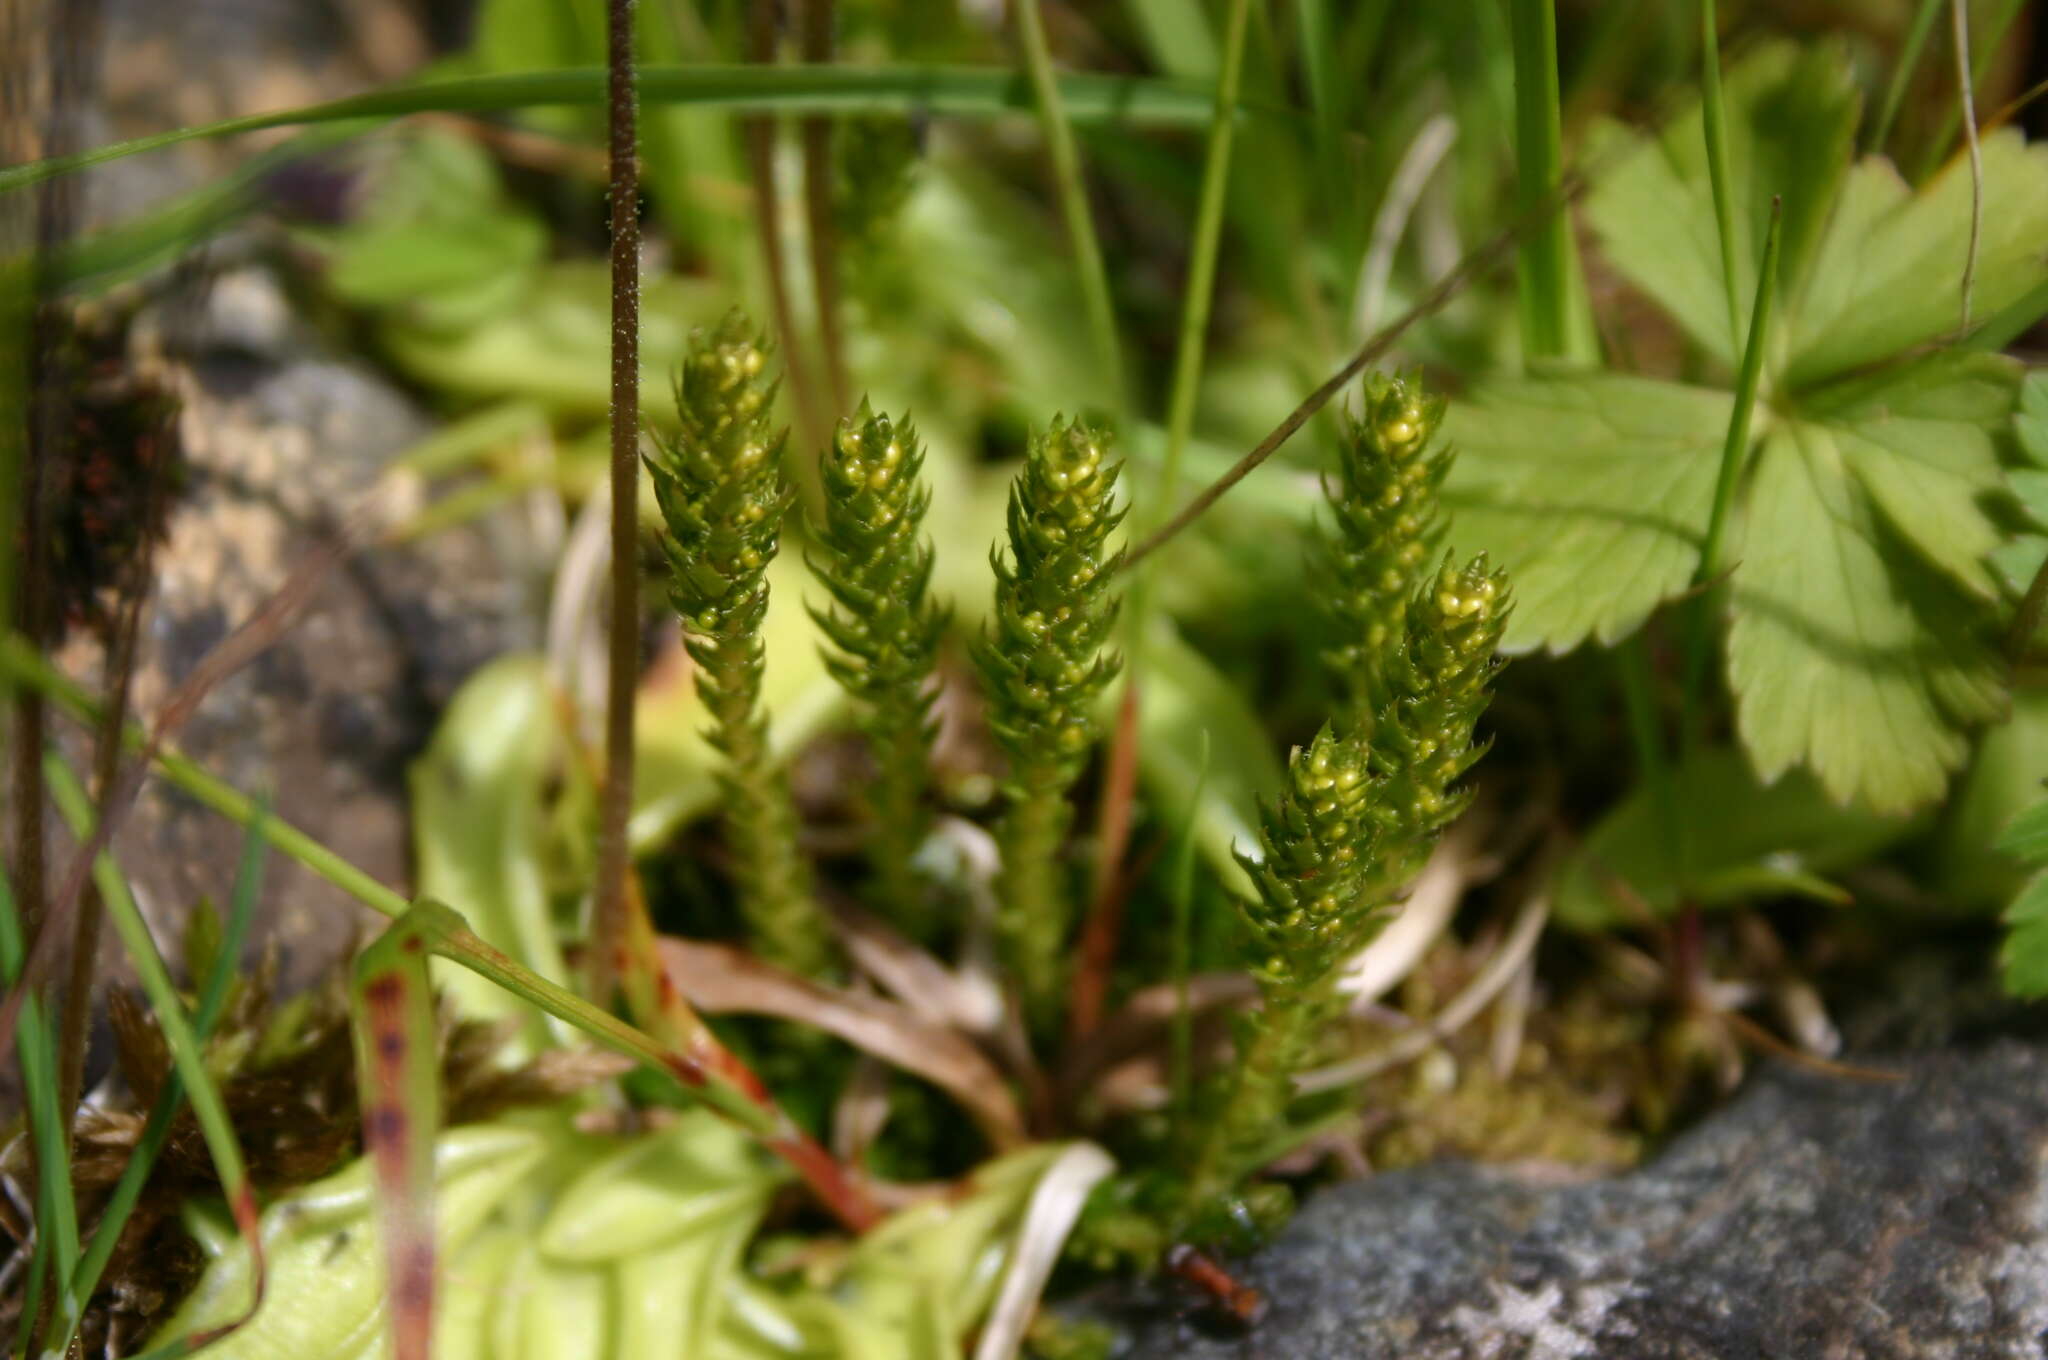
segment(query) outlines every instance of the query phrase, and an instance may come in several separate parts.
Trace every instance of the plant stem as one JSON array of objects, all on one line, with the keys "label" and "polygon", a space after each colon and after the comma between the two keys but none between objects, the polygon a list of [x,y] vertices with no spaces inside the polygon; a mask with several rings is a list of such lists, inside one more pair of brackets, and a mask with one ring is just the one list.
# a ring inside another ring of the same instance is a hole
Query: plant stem
[{"label": "plant stem", "polygon": [[[92,1297],[170,1132],[171,1122],[184,1103],[183,1077],[174,1069],[166,1078],[119,1180],[102,1209],[91,1240],[70,1280],[70,1296],[82,1302]],[[260,813],[248,829],[227,920],[206,978],[192,980],[200,991],[192,1022],[193,1037],[204,1048],[226,1004],[229,982],[235,977],[260,890],[267,817]],[[70,1347],[71,1335],[58,1338],[58,1354]]]},{"label": "plant stem", "polygon": [[1188,269],[1169,405],[1166,452],[1154,498],[1152,520],[1178,497],[1181,466],[1191,430],[1200,387],[1228,183],[1250,0],[1230,0],[1222,59]]},{"label": "plant stem", "polygon": [[1728,316],[1730,349],[1732,353],[1742,326],[1736,268],[1737,258],[1731,193],[1728,178],[1728,154],[1719,55],[1717,8],[1715,0],[1702,0],[1700,8],[1702,62],[1703,124],[1710,181],[1723,273],[1724,290]]},{"label": "plant stem", "polygon": [[639,668],[638,478],[639,474],[639,283],[638,170],[633,63],[633,0],[608,0],[607,18],[611,311],[611,401],[610,405],[611,577],[604,782],[602,787],[592,949],[588,953],[589,994],[600,1006],[608,1003],[618,979],[616,958],[626,936],[628,835],[633,779],[634,708]]},{"label": "plant stem", "polygon": [[2004,0],[2003,4],[1989,15],[1989,21],[1982,29],[1982,42],[1973,61],[1959,69],[1967,72],[1956,104],[1949,109],[1937,134],[1929,143],[1912,178],[1916,182],[1923,180],[1946,158],[1962,121],[1963,101],[1972,99],[1974,86],[1986,78],[1992,61],[1998,55],[2007,32],[2020,11],[2022,0]]},{"label": "plant stem", "polygon": [[1128,397],[1105,267],[1080,167],[1078,154],[1050,56],[1038,0],[1015,0],[1016,26],[1053,169],[1056,188],[1075,261],[1091,334],[1119,417],[1126,415]]},{"label": "plant stem", "polygon": [[1681,884],[1685,883],[1682,826],[1670,764],[1658,718],[1646,626],[1615,649],[1614,659],[1621,686],[1630,740],[1636,757],[1638,781],[1650,791],[1669,872]]},{"label": "plant stem", "polygon": [[1196,820],[1210,770],[1211,746],[1209,728],[1202,728],[1196,778],[1173,867],[1171,898],[1173,911],[1169,947],[1169,973],[1177,994],[1170,1037],[1169,1076],[1171,1131],[1179,1146],[1186,1147],[1193,1107],[1193,1018],[1189,995],[1189,980],[1192,970],[1192,925],[1196,850]]},{"label": "plant stem", "polygon": [[1943,0],[1920,0],[1905,41],[1882,100],[1881,108],[1865,149],[1876,154],[1883,151],[1904,95],[1921,56]]},{"label": "plant stem", "polygon": [[[1554,0],[1511,0],[1510,13],[1515,79],[1518,202],[1524,215],[1552,201],[1562,177],[1562,140]],[[1592,347],[1575,312],[1573,250],[1564,205],[1558,202],[1522,244],[1520,301],[1524,347],[1527,359],[1593,359]]]},{"label": "plant stem", "polygon": [[1980,247],[1983,207],[1983,169],[1970,56],[1967,0],[1951,0],[1953,42],[1959,85],[1959,109],[1966,135],[1972,190],[1970,227],[1964,268],[1960,285],[1960,328],[1966,330],[1970,326],[1972,297]]},{"label": "plant stem", "polygon": [[[1782,204],[1775,196],[1732,409],[1718,473],[1714,500],[1693,581],[1695,587],[1706,587],[1721,572],[1723,539],[1737,484],[1750,444],[1750,435],[1774,297],[1781,232]],[[1687,630],[1682,691],[1681,736],[1689,744],[1695,735],[1698,695],[1710,642],[1714,591],[1706,590],[1692,606]]]},{"label": "plant stem", "polygon": [[[841,416],[849,410],[850,397],[841,319],[832,120],[816,113],[803,119],[800,126],[803,154],[808,248],[832,413]],[[833,61],[835,0],[804,0],[801,53],[806,63],[827,66]]]}]

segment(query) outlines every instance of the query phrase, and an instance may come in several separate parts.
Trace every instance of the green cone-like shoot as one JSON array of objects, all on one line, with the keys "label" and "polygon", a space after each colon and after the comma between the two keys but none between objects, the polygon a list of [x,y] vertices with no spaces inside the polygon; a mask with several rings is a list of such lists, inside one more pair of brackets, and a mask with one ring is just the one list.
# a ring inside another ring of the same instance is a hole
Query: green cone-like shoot
[{"label": "green cone-like shoot", "polygon": [[1012,487],[1008,510],[1009,561],[995,553],[996,609],[973,651],[987,694],[990,725],[1010,764],[1010,804],[997,832],[1002,858],[998,928],[1028,1015],[1042,1024],[1058,1001],[1072,908],[1058,854],[1072,815],[1066,796],[1098,734],[1097,705],[1120,663],[1100,653],[1112,629],[1118,599],[1110,584],[1122,555],[1110,556],[1107,542],[1123,516],[1112,505],[1120,464],[1108,461],[1105,435],[1080,421],[1058,421],[1033,439],[1025,465]]},{"label": "green cone-like shoot", "polygon": [[1418,379],[1374,375],[1368,380],[1362,412],[1343,414],[1337,475],[1324,484],[1333,523],[1318,535],[1330,586],[1324,599],[1337,642],[1324,654],[1341,687],[1343,720],[1354,726],[1368,720],[1386,697],[1385,667],[1399,651],[1408,603],[1418,589],[1445,531],[1438,514],[1438,494],[1453,455],[1434,439],[1446,406],[1442,398],[1425,395]]},{"label": "green cone-like shoot", "polygon": [[1469,795],[1455,784],[1484,750],[1473,743],[1474,728],[1490,697],[1489,686],[1510,601],[1504,574],[1489,571],[1483,557],[1461,568],[1450,562],[1406,603],[1402,633],[1379,663],[1385,694],[1369,726],[1327,726],[1292,757],[1280,798],[1262,808],[1259,856],[1240,854],[1257,887],[1257,899],[1240,905],[1252,941],[1263,1005],[1240,1026],[1237,1062],[1195,1162],[1189,1188],[1189,1215],[1248,1175],[1284,1124],[1294,1077],[1315,1059],[1318,1039],[1340,1007],[1333,985],[1342,963],[1374,938],[1441,831],[1464,809]]},{"label": "green cone-like shoot", "polygon": [[930,939],[925,887],[911,865],[929,823],[923,800],[933,728],[929,687],[948,614],[928,597],[934,551],[920,533],[931,495],[921,478],[924,455],[913,425],[873,413],[864,400],[855,419],[842,422],[822,462],[824,515],[814,529],[819,548],[809,564],[832,598],[828,609],[810,611],[832,645],[824,650],[827,668],[854,701],[856,718],[869,743],[878,770],[865,795],[875,821],[871,850],[878,906],[888,917],[918,938]]},{"label": "green cone-like shoot", "polygon": [[743,909],[763,958],[804,974],[823,972],[830,958],[827,935],[797,843],[795,816],[785,773],[772,759],[759,700],[764,657],[761,629],[768,603],[767,569],[778,549],[781,523],[792,499],[780,462],[787,432],[772,428],[771,410],[778,382],[771,374],[769,344],[735,310],[714,331],[694,335],[676,387],[681,431],[647,459],[665,528],[663,543],[671,568],[669,592],[697,670],[697,692],[711,715],[710,741],[728,758],[722,776]]}]

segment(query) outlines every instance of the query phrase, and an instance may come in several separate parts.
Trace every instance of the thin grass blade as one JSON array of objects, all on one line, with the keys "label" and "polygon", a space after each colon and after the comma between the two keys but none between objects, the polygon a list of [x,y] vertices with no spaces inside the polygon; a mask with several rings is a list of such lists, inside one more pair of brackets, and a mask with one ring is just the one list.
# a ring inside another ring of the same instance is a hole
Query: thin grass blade
[{"label": "thin grass blade", "polygon": [[[175,1071],[167,1078],[119,1181],[102,1210],[90,1242],[71,1279],[71,1296],[79,1313],[95,1293],[125,1225],[141,1195],[185,1096],[182,1076]],[[218,1021],[252,924],[267,851],[266,816],[260,814],[248,828],[225,923],[207,977],[196,980],[200,990],[192,1025],[195,1038],[203,1047]],[[68,1349],[77,1324],[76,1319],[54,1349],[60,1353]]]},{"label": "thin grass blade", "polygon": [[[760,67],[748,65],[709,64],[643,68],[636,85],[642,102],[758,113],[801,112],[981,116],[1027,111],[1035,104],[1030,84],[1015,71],[977,67]],[[0,194],[16,191],[57,175],[193,140],[218,138],[274,128],[355,120],[388,120],[424,112],[488,113],[543,106],[597,106],[605,100],[606,72],[602,67],[448,78],[378,90],[342,99],[178,129],[110,144],[73,156],[45,159],[0,171]],[[1201,126],[1209,119],[1213,99],[1205,88],[1151,78],[1076,74],[1054,77],[1068,119],[1164,126]]]},{"label": "thin grass blade", "polygon": [[[186,1087],[233,1220],[251,1255],[252,1305],[245,1317],[179,1344],[186,1350],[196,1349],[237,1327],[261,1305],[265,1284],[264,1258],[255,1195],[220,1091],[206,1067],[202,1049],[161,956],[120,871],[108,854],[96,855],[92,871],[107,908],[109,920],[126,951]],[[52,753],[44,763],[45,776],[56,805],[75,835],[83,842],[93,834],[93,811],[82,784],[61,758]]]}]

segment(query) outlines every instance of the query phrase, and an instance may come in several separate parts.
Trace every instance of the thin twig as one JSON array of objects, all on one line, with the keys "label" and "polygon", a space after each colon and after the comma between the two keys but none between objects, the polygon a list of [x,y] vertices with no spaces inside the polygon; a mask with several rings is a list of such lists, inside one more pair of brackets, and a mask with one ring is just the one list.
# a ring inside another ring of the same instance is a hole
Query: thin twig
[{"label": "thin twig", "polygon": [[1983,202],[1983,171],[1978,123],[1974,101],[1974,85],[1971,68],[1967,0],[1951,0],[1953,43],[1959,83],[1959,96],[1971,170],[1972,206],[1967,252],[1960,290],[1960,326],[1966,330],[1970,325],[1972,296],[1980,246]]},{"label": "thin twig", "polygon": [[1581,191],[1585,182],[1582,176],[1570,176],[1555,195],[1470,254],[1398,319],[1369,338],[1353,358],[1303,400],[1270,434],[1160,528],[1134,547],[1124,558],[1120,569],[1128,571],[1192,523],[1281,447],[1353,379],[1388,352],[1412,326],[1440,311],[1474,279],[1493,267],[1516,246],[1531,224],[1540,224]]},{"label": "thin twig", "polygon": [[1134,675],[1125,683],[1101,798],[1096,854],[1088,912],[1078,941],[1076,970],[1069,987],[1067,1041],[1071,1047],[1094,1031],[1100,1020],[1114,962],[1129,886],[1123,871],[1136,789],[1140,684]]},{"label": "thin twig", "polygon": [[605,731],[605,774],[601,795],[597,877],[589,968],[590,997],[601,1005],[607,1004],[618,981],[618,952],[625,940],[627,837],[633,779],[634,706],[639,666],[638,552],[639,378],[638,334],[639,282],[638,172],[632,40],[634,0],[608,0],[608,129],[610,198],[611,352],[610,467],[611,511],[611,595]]}]

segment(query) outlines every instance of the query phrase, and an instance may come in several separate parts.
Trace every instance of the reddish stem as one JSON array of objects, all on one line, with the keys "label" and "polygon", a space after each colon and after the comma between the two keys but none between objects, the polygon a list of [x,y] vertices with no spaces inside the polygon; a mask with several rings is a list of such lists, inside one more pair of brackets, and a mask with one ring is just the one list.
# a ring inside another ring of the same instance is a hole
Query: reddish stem
[{"label": "reddish stem", "polygon": [[1140,685],[1134,674],[1126,682],[1110,749],[1098,824],[1097,852],[1091,886],[1090,907],[1078,947],[1079,959],[1070,989],[1067,1036],[1070,1048],[1095,1030],[1101,1019],[1121,929],[1126,892],[1122,870],[1129,839],[1136,781]]}]

